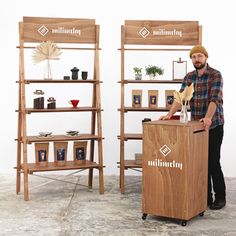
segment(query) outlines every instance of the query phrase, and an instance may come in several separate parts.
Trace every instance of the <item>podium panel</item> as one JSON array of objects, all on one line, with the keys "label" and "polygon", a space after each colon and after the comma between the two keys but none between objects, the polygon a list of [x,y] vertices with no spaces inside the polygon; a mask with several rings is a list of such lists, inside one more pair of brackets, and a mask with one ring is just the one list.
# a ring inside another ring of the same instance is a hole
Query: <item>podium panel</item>
[{"label": "podium panel", "polygon": [[142,209],[144,214],[149,214],[179,219],[188,220],[205,211],[207,206],[208,162],[208,132],[203,129],[203,124],[197,121],[191,121],[186,124],[182,124],[177,120],[168,120],[166,121],[158,121],[148,122],[143,124],[143,173]]}]

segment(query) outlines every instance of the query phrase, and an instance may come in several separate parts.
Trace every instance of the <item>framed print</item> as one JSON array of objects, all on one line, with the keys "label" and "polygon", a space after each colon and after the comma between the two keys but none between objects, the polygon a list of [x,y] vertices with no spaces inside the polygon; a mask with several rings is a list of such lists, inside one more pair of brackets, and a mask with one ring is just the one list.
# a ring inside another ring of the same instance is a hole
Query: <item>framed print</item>
[{"label": "framed print", "polygon": [[77,164],[82,164],[86,162],[87,146],[87,141],[80,141],[78,142],[74,142],[73,150],[73,154],[74,160]]},{"label": "framed print", "polygon": [[172,105],[174,101],[174,91],[176,90],[165,90],[165,100],[166,108],[170,108]]},{"label": "framed print", "polygon": [[178,80],[182,81],[187,73],[187,61],[182,61],[180,57],[178,61],[173,61],[173,80]]},{"label": "framed print", "polygon": [[135,108],[141,108],[142,106],[142,90],[132,90],[132,107]]},{"label": "framed print", "polygon": [[44,166],[48,164],[49,148],[49,143],[35,143],[35,161],[37,165],[41,165]]},{"label": "framed print", "polygon": [[148,90],[148,104],[149,108],[157,108],[158,106],[158,90]]},{"label": "framed print", "polygon": [[67,152],[68,142],[54,142],[54,161],[58,166],[58,164],[61,165],[65,165],[67,160]]}]

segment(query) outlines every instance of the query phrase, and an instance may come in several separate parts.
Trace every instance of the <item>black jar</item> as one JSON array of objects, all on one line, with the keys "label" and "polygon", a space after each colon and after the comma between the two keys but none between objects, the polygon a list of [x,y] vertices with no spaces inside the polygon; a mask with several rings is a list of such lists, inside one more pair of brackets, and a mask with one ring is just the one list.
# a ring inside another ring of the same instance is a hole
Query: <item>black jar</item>
[{"label": "black jar", "polygon": [[86,80],[88,76],[88,72],[86,71],[82,71],[81,74],[82,80]]},{"label": "black jar", "polygon": [[72,75],[72,80],[78,80],[78,73],[79,69],[76,67],[75,67],[71,69]]},{"label": "black jar", "polygon": [[55,101],[54,97],[48,97],[50,98],[46,101],[48,102],[47,107],[49,109],[56,109],[56,99]]},{"label": "black jar", "polygon": [[33,99],[33,108],[36,109],[44,109],[44,97],[40,96],[45,94],[44,93],[42,90],[35,90],[37,91],[33,92],[37,97]]}]

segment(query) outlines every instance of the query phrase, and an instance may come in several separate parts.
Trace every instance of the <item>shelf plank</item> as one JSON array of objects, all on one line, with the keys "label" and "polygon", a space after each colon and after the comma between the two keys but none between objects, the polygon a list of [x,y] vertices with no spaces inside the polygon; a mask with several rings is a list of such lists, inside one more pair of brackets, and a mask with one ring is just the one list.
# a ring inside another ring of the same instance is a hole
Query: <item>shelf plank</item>
[{"label": "shelf plank", "polygon": [[[146,107],[137,108],[129,107],[124,107],[124,112],[134,111],[153,112],[159,111],[161,112],[165,111],[169,111],[169,109],[165,107],[152,108]],[[119,108],[118,111],[121,111],[121,108]]]},{"label": "shelf plank", "polygon": [[123,51],[123,50],[126,51],[191,51],[191,48],[118,48],[118,50]]},{"label": "shelf plank", "polygon": [[[144,112],[168,112],[169,110],[169,108],[163,107],[154,108],[144,107],[138,108],[128,107],[124,107],[124,112],[135,112],[139,111]],[[192,111],[190,110],[192,109],[187,109],[188,112]],[[121,108],[119,108],[118,111],[121,111]],[[180,109],[177,111],[180,112]]]},{"label": "shelf plank", "polygon": [[[98,137],[98,135],[86,134],[80,134],[76,136],[58,135],[53,135],[49,137],[30,136],[28,136],[26,138],[26,142],[29,144],[36,142],[44,142],[61,141],[68,141],[85,140],[96,140],[103,139],[102,137]],[[18,141],[22,142],[22,139]],[[17,139],[16,139],[17,141],[19,140]]]},{"label": "shelf plank", "polygon": [[[124,136],[125,141],[130,140],[142,140],[142,134],[140,133],[125,133]],[[120,139],[120,135],[116,136],[119,138],[117,139]]]},{"label": "shelf plank", "polygon": [[[42,109],[26,108],[25,110],[27,114],[34,113],[47,112],[45,113],[50,112],[81,112],[98,111],[103,111],[100,109],[98,109],[94,107],[88,107],[84,106],[86,107],[75,107],[77,108],[69,107],[59,107],[55,109],[48,109],[46,108]],[[16,110],[17,112],[20,110]]]},{"label": "shelf plank", "polygon": [[[66,83],[102,83],[102,81],[95,80],[91,79],[83,80],[80,79],[76,80],[70,80],[54,79],[50,80],[38,79],[26,79],[28,80],[24,80],[25,85],[26,84],[35,83],[63,83],[61,84]],[[17,82],[19,82],[18,80]]]},{"label": "shelf plank", "polygon": [[155,83],[164,84],[181,84],[183,80],[136,80],[132,79],[134,80],[125,80],[122,82],[123,81],[118,81],[118,83],[122,83],[127,84],[131,83],[131,84],[135,83],[148,84],[157,84]]},{"label": "shelf plank", "polygon": [[[97,50],[101,50],[101,48],[95,48],[95,47],[93,48],[89,47],[91,48],[85,47],[58,47],[59,49],[66,50],[94,50],[92,51]],[[34,46],[16,46],[17,49],[23,48],[26,49],[36,49],[36,47]]]},{"label": "shelf plank", "polygon": [[[142,164],[136,164],[135,160],[124,160],[124,165],[125,169],[132,168],[142,168]],[[120,162],[118,162],[116,163],[120,165]]]},{"label": "shelf plank", "polygon": [[[49,162],[43,166],[35,163],[28,163],[28,171],[31,175],[34,172],[54,171],[65,170],[82,169],[95,168],[99,168],[99,164],[98,164],[95,162],[93,162],[86,160],[87,161],[83,164],[78,164],[73,161],[67,161],[65,165],[59,164],[54,163],[56,162]],[[21,168],[23,171],[23,164],[21,164]]]}]

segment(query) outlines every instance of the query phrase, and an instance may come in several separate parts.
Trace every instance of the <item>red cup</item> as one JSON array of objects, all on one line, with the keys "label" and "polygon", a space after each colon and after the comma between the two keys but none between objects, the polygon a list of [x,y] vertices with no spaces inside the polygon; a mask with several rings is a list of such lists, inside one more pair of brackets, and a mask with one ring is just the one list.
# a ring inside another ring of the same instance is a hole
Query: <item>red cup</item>
[{"label": "red cup", "polygon": [[73,106],[73,108],[76,108],[79,102],[79,100],[71,100],[67,102]]}]

